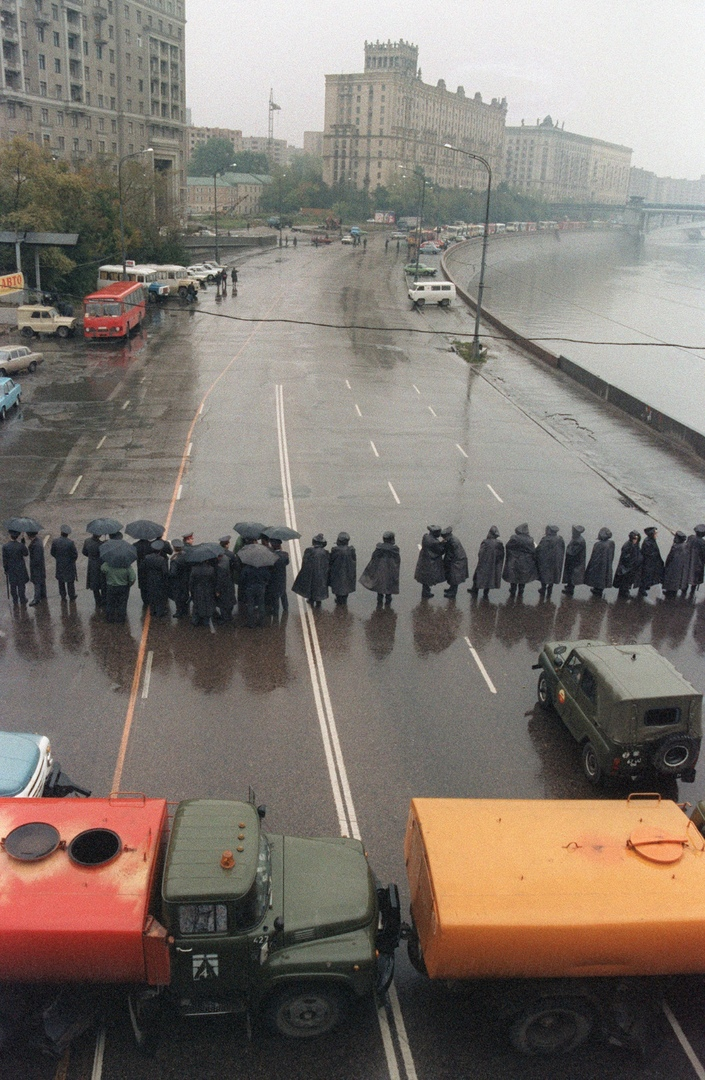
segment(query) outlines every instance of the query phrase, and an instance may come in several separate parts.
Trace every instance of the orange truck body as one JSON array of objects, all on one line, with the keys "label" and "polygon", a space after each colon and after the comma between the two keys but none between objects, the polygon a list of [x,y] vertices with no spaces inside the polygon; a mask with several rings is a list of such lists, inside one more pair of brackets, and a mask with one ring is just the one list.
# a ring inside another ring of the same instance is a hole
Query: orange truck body
[{"label": "orange truck body", "polygon": [[660,975],[705,973],[705,918],[701,907],[705,893],[705,842],[697,827],[675,803],[654,796],[623,801],[414,799],[411,804],[405,840],[405,858],[411,893],[411,910],[426,968],[431,978],[462,979]]}]

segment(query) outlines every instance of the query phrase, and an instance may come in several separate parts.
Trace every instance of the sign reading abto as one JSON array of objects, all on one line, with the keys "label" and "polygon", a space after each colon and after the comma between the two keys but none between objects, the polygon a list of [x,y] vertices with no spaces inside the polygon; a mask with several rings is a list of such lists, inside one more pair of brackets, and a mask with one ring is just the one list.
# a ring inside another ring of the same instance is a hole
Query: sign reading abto
[{"label": "sign reading abto", "polygon": [[0,295],[4,295],[24,289],[24,276],[22,272],[17,272],[0,276]]}]

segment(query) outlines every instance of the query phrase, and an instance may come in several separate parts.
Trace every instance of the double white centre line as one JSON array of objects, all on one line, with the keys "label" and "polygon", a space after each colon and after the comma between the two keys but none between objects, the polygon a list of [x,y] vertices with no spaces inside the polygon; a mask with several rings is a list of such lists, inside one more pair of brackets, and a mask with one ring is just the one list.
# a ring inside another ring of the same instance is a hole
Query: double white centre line
[{"label": "double white centre line", "polygon": [[[306,653],[327,766],[341,835],[361,840],[360,831],[340,742],[321,653],[314,612],[299,595],[298,604]],[[391,986],[389,993],[390,1013],[382,1004],[376,1009],[390,1080],[418,1080],[395,987]],[[276,388],[276,408],[278,444],[285,519],[287,526],[297,531],[296,516],[292,488],[285,419],[283,386],[278,384]],[[301,546],[297,539],[291,542],[292,574],[297,575],[301,565]],[[397,1051],[392,1031],[392,1025],[396,1035]]]}]

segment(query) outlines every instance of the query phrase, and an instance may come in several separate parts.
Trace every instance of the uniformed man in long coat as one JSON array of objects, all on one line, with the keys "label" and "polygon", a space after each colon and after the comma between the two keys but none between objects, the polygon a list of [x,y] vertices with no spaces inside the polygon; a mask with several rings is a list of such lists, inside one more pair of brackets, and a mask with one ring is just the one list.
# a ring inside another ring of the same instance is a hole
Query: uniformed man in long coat
[{"label": "uniformed man in long coat", "polygon": [[25,561],[28,555],[28,550],[24,540],[20,538],[20,533],[10,531],[10,540],[3,545],[2,550],[3,567],[12,601],[14,606],[23,605],[27,603],[25,588],[29,578]]},{"label": "uniformed man in long coat", "polygon": [[565,542],[559,533],[559,527],[555,525],[548,525],[545,530],[545,534],[538,543],[536,550],[536,561],[540,583],[539,594],[547,599],[551,597],[553,586],[560,583],[562,574],[565,551]]},{"label": "uniformed man in long coat", "polygon": [[215,558],[204,562],[193,565],[190,574],[189,583],[192,606],[191,622],[194,626],[209,625],[215,613],[216,607],[216,581]]},{"label": "uniformed man in long coat", "polygon": [[356,568],[356,550],[350,543],[350,535],[346,532],[340,532],[335,545],[331,549],[329,563],[329,585],[335,597],[336,604],[341,605],[347,604],[348,596],[356,590],[357,577]]},{"label": "uniformed man in long coat", "polygon": [[644,529],[645,535],[641,548],[642,562],[639,577],[639,596],[644,597],[652,586],[662,584],[664,573],[664,562],[656,539],[657,531],[656,526],[649,526]]},{"label": "uniformed man in long coat", "polygon": [[68,538],[72,530],[68,525],[60,525],[60,535],[51,542],[50,555],[55,558],[56,564],[55,574],[58,584],[61,599],[75,601],[76,597],[75,583],[77,579],[76,565],[78,553],[75,543]]},{"label": "uniformed man in long coat", "polygon": [[29,561],[29,576],[34,588],[34,594],[29,606],[35,606],[43,600],[47,600],[46,581],[46,571],[44,547],[36,532],[27,532]]},{"label": "uniformed man in long coat", "polygon": [[170,596],[175,602],[176,608],[174,618],[181,618],[188,617],[190,605],[190,593],[189,582],[191,570],[191,565],[186,561],[183,541],[177,538],[172,541],[174,553],[169,566],[169,574]]},{"label": "uniformed man in long coat", "polygon": [[96,608],[102,608],[105,604],[105,578],[100,569],[102,562],[100,551],[102,541],[99,535],[94,534],[87,538],[83,543],[82,553],[87,559],[86,588],[93,592]]},{"label": "uniformed man in long coat", "polygon": [[641,540],[641,534],[633,529],[629,534],[627,540],[622,546],[612,585],[618,589],[618,596],[623,599],[629,597],[631,588],[638,584],[643,559],[640,546]]},{"label": "uniformed man in long coat", "polygon": [[329,594],[328,583],[328,578],[330,555],[325,549],[327,542],[324,535],[320,533],[313,537],[311,546],[305,549],[302,560],[302,565],[292,586],[292,590],[306,599],[308,603],[315,607],[320,607],[322,601],[327,599]]},{"label": "uniformed man in long coat", "polygon": [[672,547],[667,556],[665,563],[663,586],[664,593],[667,598],[671,599],[677,596],[678,591],[682,591],[683,595],[687,594],[689,564],[688,553],[686,545],[686,534],[678,529],[674,535]]},{"label": "uniformed man in long coat", "polygon": [[231,622],[233,617],[233,611],[236,601],[234,578],[236,557],[233,552],[229,550],[230,535],[220,537],[219,543],[222,551],[216,562],[216,594],[219,620],[223,622]]},{"label": "uniformed man in long coat", "polygon": [[453,534],[453,530],[451,526],[442,529],[441,536],[444,544],[443,557],[443,562],[445,577],[448,587],[444,592],[445,598],[456,598],[458,585],[467,580],[469,575],[467,555],[462,544]]},{"label": "uniformed man in long coat", "polygon": [[169,598],[169,570],[168,561],[164,556],[165,542],[161,539],[151,542],[151,549],[149,554],[144,557],[142,564],[142,571],[144,587],[147,597],[147,601],[151,614],[156,617],[165,617],[170,615]]},{"label": "uniformed man in long coat", "polygon": [[686,546],[688,553],[688,584],[690,588],[690,598],[694,596],[698,586],[703,583],[705,572],[705,523],[694,526],[694,533],[689,536],[686,542]]},{"label": "uniformed man in long coat", "polygon": [[369,590],[377,593],[377,606],[381,607],[383,603],[389,607],[392,602],[392,595],[399,595],[400,561],[400,553],[395,541],[395,533],[388,531],[383,534],[382,542],[377,544],[368,563],[359,580],[361,585]]},{"label": "uniformed man in long coat", "polygon": [[493,525],[489,530],[487,536],[481,543],[479,548],[477,565],[474,572],[472,585],[467,591],[476,596],[481,588],[485,599],[489,598],[489,593],[491,589],[501,588],[502,573],[505,552],[503,543],[499,538],[500,534],[497,526]]},{"label": "uniformed man in long coat", "polygon": [[563,592],[567,595],[572,596],[576,585],[583,584],[585,579],[586,559],[586,543],[583,536],[585,529],[583,525],[573,525],[571,539],[566,549],[563,577],[564,588]]},{"label": "uniformed man in long coat", "polygon": [[430,525],[423,537],[414,575],[415,580],[422,584],[422,599],[433,598],[431,587],[445,580],[445,569],[443,563],[444,542],[441,538],[441,526]]},{"label": "uniformed man in long coat", "polygon": [[270,569],[270,577],[265,590],[265,608],[274,615],[278,615],[279,606],[280,602],[283,614],[289,611],[289,605],[287,591],[287,573],[286,569],[290,561],[289,553],[282,549],[282,540],[269,539],[269,547],[277,557],[277,562]]},{"label": "uniformed man in long coat", "polygon": [[599,530],[597,540],[593,546],[590,558],[585,571],[584,583],[590,587],[594,596],[602,597],[604,589],[612,587],[613,577],[613,565],[615,546],[610,528],[604,527]]},{"label": "uniformed man in long coat", "polygon": [[510,596],[523,595],[525,585],[537,579],[538,573],[536,558],[536,547],[526,522],[517,526],[514,532],[507,542],[505,561],[502,578],[510,584]]}]

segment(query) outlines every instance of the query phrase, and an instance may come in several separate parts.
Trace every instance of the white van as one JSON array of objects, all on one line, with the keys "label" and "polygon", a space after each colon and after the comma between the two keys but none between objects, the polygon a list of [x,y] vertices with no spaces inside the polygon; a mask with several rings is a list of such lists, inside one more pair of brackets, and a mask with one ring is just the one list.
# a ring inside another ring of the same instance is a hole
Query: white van
[{"label": "white van", "polygon": [[437,282],[423,281],[413,281],[408,288],[408,296],[416,306],[422,307],[426,303],[435,303],[443,307],[449,307],[452,300],[456,300],[456,287],[452,282],[444,281]]}]

